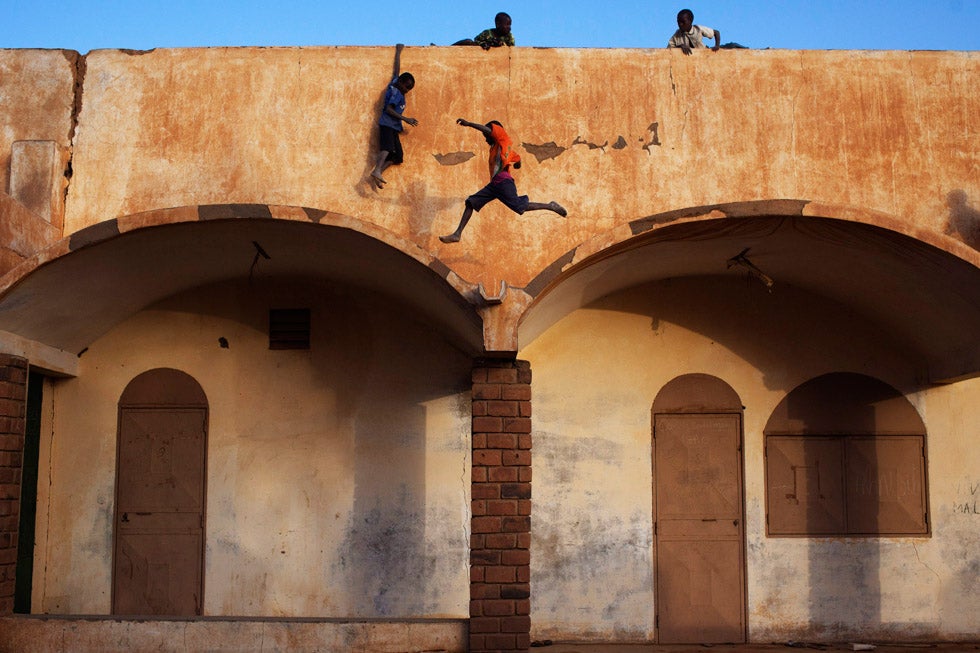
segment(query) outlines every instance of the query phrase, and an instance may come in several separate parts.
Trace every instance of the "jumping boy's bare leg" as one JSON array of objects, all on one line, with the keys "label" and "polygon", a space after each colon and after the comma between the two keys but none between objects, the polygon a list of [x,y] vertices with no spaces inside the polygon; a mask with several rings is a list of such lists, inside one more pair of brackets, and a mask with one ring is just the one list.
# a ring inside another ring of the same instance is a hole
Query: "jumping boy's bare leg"
[{"label": "jumping boy's bare leg", "polygon": [[563,217],[567,217],[567,213],[566,209],[556,202],[553,201],[548,203],[533,202],[529,202],[525,211],[542,210],[549,210]]},{"label": "jumping boy's bare leg", "polygon": [[444,243],[454,243],[459,242],[463,230],[473,214],[473,209],[468,202],[461,217],[460,222],[455,231],[451,234],[438,237]]},{"label": "jumping boy's bare leg", "polygon": [[370,174],[371,174],[372,180],[379,189],[387,182],[382,176],[382,173],[392,164],[387,159],[389,152],[382,150],[379,154],[376,165]]}]

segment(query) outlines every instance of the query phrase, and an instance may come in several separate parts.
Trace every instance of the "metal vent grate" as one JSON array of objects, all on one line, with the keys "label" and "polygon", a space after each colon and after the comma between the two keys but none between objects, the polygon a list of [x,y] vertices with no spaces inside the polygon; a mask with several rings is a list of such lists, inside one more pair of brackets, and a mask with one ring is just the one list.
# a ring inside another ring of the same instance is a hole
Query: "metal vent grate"
[{"label": "metal vent grate", "polygon": [[310,349],[310,309],[272,309],[269,313],[269,350],[280,350],[291,349],[306,350]]}]

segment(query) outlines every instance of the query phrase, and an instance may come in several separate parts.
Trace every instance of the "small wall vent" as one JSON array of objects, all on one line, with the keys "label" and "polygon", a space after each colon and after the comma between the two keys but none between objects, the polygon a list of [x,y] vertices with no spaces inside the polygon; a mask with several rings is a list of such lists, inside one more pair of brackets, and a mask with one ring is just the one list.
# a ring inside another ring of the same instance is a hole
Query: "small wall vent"
[{"label": "small wall vent", "polygon": [[269,313],[269,350],[310,350],[310,309],[304,308],[302,309],[272,309]]}]

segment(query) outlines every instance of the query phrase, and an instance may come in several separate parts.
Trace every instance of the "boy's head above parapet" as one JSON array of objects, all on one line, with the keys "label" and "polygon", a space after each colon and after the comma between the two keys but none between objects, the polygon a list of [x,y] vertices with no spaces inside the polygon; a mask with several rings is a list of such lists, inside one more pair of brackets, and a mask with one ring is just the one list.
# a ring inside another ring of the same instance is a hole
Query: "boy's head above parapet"
[{"label": "boy's head above parapet", "polygon": [[677,13],[677,25],[680,30],[685,33],[690,32],[693,25],[694,15],[690,9],[683,9]]},{"label": "boy's head above parapet", "polygon": [[498,12],[495,17],[495,30],[499,36],[506,36],[511,33],[512,23],[511,17],[506,12]]}]

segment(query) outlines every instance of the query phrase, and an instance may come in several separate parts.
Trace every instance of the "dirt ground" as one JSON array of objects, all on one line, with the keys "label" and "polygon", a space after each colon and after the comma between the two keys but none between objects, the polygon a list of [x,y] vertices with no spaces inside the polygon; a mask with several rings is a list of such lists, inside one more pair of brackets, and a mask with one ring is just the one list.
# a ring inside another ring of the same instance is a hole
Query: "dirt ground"
[{"label": "dirt ground", "polygon": [[[872,642],[835,643],[788,642],[788,643],[725,645],[650,645],[646,644],[628,645],[558,643],[533,646],[530,652],[553,653],[721,653],[789,653],[793,651],[841,651],[872,650],[876,653],[940,653],[963,653],[980,651],[980,642],[960,643],[937,643],[879,644]],[[875,648],[862,648],[854,644],[870,645]]]}]

